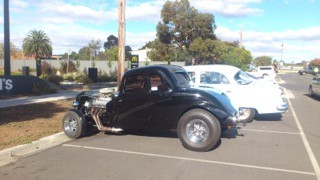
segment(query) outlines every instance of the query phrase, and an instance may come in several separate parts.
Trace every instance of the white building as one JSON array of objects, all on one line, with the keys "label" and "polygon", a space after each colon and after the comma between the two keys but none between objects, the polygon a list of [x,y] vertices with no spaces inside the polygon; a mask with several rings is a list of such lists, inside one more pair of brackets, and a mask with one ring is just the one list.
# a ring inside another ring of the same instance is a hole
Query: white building
[{"label": "white building", "polygon": [[140,50],[135,50],[131,51],[131,55],[138,55],[139,57],[139,61],[142,62],[151,61],[147,56],[147,52],[148,52],[152,49],[147,48],[146,49]]}]

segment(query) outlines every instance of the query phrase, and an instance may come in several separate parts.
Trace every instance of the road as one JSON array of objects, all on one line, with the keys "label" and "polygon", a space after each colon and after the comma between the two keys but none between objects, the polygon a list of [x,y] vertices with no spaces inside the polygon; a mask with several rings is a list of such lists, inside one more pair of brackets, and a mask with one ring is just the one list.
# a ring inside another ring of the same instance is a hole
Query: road
[{"label": "road", "polygon": [[209,152],[202,153],[185,150],[174,132],[145,132],[117,135],[98,133],[93,133],[85,138],[78,139],[37,154],[28,157],[22,158],[15,162],[0,168],[0,179],[57,179],[160,179],[235,179],[240,180],[257,179],[262,180],[266,179],[319,180],[320,144],[320,100],[308,97],[308,85],[311,79],[309,75],[301,76],[296,73],[278,74],[284,82],[283,86],[287,89],[290,106],[289,111],[281,116],[273,115],[257,116],[253,122],[244,127],[228,130],[222,134],[221,143],[217,148]]}]

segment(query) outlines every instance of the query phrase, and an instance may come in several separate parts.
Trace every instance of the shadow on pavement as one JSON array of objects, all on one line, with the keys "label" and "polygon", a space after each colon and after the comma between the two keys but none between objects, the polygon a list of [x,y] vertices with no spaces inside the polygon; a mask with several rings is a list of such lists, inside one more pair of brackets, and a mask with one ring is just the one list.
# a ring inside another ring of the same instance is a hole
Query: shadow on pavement
[{"label": "shadow on pavement", "polygon": [[277,113],[273,114],[260,114],[256,115],[254,119],[257,121],[282,121],[282,115],[280,113]]},{"label": "shadow on pavement", "polygon": [[303,94],[306,96],[310,98],[315,100],[320,101],[320,96],[307,94]]}]

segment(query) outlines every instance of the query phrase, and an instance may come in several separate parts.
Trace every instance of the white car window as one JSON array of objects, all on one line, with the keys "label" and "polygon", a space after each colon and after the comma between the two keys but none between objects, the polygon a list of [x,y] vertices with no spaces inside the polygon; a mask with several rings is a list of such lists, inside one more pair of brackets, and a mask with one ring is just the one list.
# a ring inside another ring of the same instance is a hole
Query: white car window
[{"label": "white car window", "polygon": [[227,84],[231,83],[229,81],[224,75],[217,72],[201,72],[200,78],[201,76],[200,83],[203,84]]},{"label": "white car window", "polygon": [[195,72],[187,72],[191,80],[191,82],[195,83]]}]

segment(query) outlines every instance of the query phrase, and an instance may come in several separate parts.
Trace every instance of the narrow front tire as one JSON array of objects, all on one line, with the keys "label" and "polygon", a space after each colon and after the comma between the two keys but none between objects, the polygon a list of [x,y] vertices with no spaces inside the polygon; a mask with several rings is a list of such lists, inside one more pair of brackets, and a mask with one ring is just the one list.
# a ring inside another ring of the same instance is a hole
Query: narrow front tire
[{"label": "narrow front tire", "polygon": [[65,134],[70,138],[74,139],[79,138],[85,135],[86,132],[87,122],[85,118],[81,112],[79,110],[75,109],[72,109],[68,110],[63,118],[62,123],[63,129]]}]

